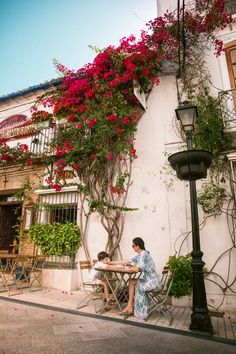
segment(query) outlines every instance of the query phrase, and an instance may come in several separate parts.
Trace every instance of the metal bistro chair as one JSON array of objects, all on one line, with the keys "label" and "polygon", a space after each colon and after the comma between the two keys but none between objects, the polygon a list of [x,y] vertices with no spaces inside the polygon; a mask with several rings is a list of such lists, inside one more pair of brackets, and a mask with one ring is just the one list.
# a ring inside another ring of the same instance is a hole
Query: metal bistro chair
[{"label": "metal bistro chair", "polygon": [[157,291],[147,291],[146,293],[150,300],[150,308],[147,319],[145,320],[147,321],[151,314],[155,311],[159,312],[160,311],[165,317],[168,313],[169,319],[169,325],[171,325],[173,320],[173,316],[166,303],[168,298],[169,293],[171,288],[174,277],[174,273],[168,268],[170,267],[165,266],[162,272],[161,283],[161,289]]},{"label": "metal bistro chair", "polygon": [[[104,300],[102,295],[103,293],[103,288],[98,284],[89,281],[85,281],[85,277],[89,275],[89,272],[97,261],[93,260],[92,262],[88,261],[79,261],[80,271],[82,284],[82,288],[83,292],[87,295],[78,304],[76,309],[79,309],[88,306],[91,301],[94,303],[95,311],[96,313],[100,313],[104,311]],[[102,301],[102,308],[98,309],[97,310],[96,305],[93,301],[98,300]]]},{"label": "metal bistro chair", "polygon": [[[12,263],[8,263],[4,266],[1,266],[0,272],[1,282],[2,286],[8,291],[8,296],[15,295],[16,295],[23,292],[23,284],[25,281],[28,285],[28,280],[25,268],[26,266],[26,259],[18,256],[16,259],[12,259]],[[15,292],[13,294],[12,291],[13,288],[15,288]]]},{"label": "metal bistro chair", "polygon": [[[44,267],[46,260],[46,256],[40,255],[38,255],[34,257],[32,261],[32,266],[29,270],[28,268],[29,274],[29,285],[30,291],[42,290],[42,283],[41,274],[44,268]],[[35,284],[39,285],[38,286],[33,288],[34,283]]]}]

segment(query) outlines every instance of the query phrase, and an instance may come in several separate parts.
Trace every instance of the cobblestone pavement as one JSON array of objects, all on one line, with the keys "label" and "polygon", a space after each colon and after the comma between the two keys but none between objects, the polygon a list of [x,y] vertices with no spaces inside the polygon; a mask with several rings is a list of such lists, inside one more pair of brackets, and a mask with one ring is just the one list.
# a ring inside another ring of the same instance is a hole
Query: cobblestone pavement
[{"label": "cobblestone pavement", "polygon": [[150,354],[166,354],[173,353],[186,354],[191,353],[224,354],[235,353],[235,346],[190,336],[185,336],[152,329],[135,326],[126,322],[116,322],[111,320],[71,314],[66,312],[54,311],[38,307],[25,305],[7,301],[0,299],[0,354],[65,354],[69,353],[86,354],[100,353],[105,354]]}]

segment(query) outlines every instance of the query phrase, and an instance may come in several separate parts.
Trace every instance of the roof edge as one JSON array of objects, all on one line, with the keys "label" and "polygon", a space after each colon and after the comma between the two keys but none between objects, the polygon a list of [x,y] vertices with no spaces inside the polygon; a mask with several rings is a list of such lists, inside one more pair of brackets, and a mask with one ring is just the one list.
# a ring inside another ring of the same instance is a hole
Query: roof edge
[{"label": "roof edge", "polygon": [[21,90],[11,93],[7,95],[0,96],[0,103],[2,103],[8,100],[16,98],[20,96],[26,95],[32,92],[36,92],[35,91],[47,89],[53,86],[57,86],[61,84],[62,82],[62,78],[57,78],[59,79],[53,79],[37,85],[31,86],[26,89]]}]

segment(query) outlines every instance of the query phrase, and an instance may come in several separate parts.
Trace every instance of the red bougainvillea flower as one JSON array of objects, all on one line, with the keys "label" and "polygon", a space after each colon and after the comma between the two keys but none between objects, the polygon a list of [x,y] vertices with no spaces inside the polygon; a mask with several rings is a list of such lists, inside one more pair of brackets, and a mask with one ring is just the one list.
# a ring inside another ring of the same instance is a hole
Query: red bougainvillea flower
[{"label": "red bougainvillea flower", "polygon": [[113,158],[113,153],[112,152],[108,152],[107,155],[107,159],[111,161]]},{"label": "red bougainvillea flower", "polygon": [[62,188],[62,186],[56,183],[53,185],[53,189],[54,188],[56,192],[60,192]]},{"label": "red bougainvillea flower", "polygon": [[96,153],[93,153],[88,156],[92,159],[95,159],[96,157]]},{"label": "red bougainvillea flower", "polygon": [[56,162],[57,166],[61,167],[59,168],[64,168],[65,164],[64,166],[64,161],[61,159],[60,159]]},{"label": "red bougainvillea flower", "polygon": [[22,151],[26,151],[24,152],[28,151],[28,145],[24,144],[20,144],[20,150]]},{"label": "red bougainvillea flower", "polygon": [[67,119],[68,122],[76,122],[76,120],[77,120],[75,115],[73,114],[72,114],[68,116]]},{"label": "red bougainvillea flower", "polygon": [[118,120],[118,116],[115,114],[110,114],[107,119],[108,119],[108,121],[116,123]]},{"label": "red bougainvillea flower", "polygon": [[27,159],[25,163],[26,163],[26,166],[30,166],[33,162],[34,161],[30,158],[28,159]]},{"label": "red bougainvillea flower", "polygon": [[82,104],[78,106],[78,111],[81,113],[85,112],[87,109],[88,108],[87,105],[83,104]]},{"label": "red bougainvillea flower", "polygon": [[134,157],[135,158],[137,158],[136,151],[136,149],[132,149],[131,151],[130,149],[130,155]]},{"label": "red bougainvillea flower", "polygon": [[79,164],[78,163],[74,163],[72,166],[75,171],[78,171],[79,169]]},{"label": "red bougainvillea flower", "polygon": [[128,117],[124,117],[122,120],[123,124],[126,125],[130,124],[131,122],[129,118]]},{"label": "red bougainvillea flower", "polygon": [[123,131],[119,126],[115,128],[115,131],[118,136],[122,136],[123,135]]},{"label": "red bougainvillea flower", "polygon": [[65,154],[64,150],[59,146],[56,146],[55,150],[57,150],[55,152],[57,156],[64,156]]},{"label": "red bougainvillea flower", "polygon": [[110,189],[111,193],[119,195],[122,193],[126,192],[126,189],[118,187],[119,186],[113,187],[115,186],[110,186]]},{"label": "red bougainvillea flower", "polygon": [[88,122],[89,127],[91,128],[96,124],[96,120],[92,119],[91,118]]},{"label": "red bougainvillea flower", "polygon": [[77,128],[80,129],[84,126],[83,125],[80,121],[77,125]]}]

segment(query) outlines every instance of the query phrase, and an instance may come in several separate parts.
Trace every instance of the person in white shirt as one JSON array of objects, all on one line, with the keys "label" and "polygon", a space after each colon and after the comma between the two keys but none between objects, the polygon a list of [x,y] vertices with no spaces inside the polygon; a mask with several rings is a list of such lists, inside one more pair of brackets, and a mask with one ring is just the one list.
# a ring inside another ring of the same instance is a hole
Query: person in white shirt
[{"label": "person in white shirt", "polygon": [[103,276],[103,272],[101,272],[94,268],[104,269],[106,268],[110,261],[109,259],[109,255],[106,252],[102,251],[103,252],[99,252],[97,256],[98,260],[98,262],[96,262],[90,272],[89,277],[89,281],[95,284],[101,285],[103,288],[103,294],[105,302],[108,300],[109,296],[109,287],[107,282],[104,278]]}]

